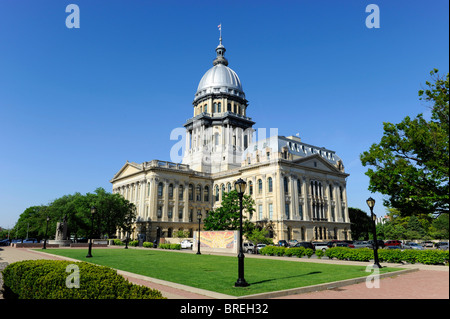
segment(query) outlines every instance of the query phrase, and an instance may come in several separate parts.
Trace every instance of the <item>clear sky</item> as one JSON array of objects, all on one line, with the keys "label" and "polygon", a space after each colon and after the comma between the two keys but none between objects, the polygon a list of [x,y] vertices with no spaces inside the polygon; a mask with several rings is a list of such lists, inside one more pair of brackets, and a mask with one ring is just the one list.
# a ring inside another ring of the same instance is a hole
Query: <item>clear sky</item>
[{"label": "clear sky", "polygon": [[[359,155],[381,139],[383,122],[399,123],[406,115],[429,114],[427,106],[419,100],[417,93],[429,78],[429,71],[437,67],[443,75],[448,72],[449,46],[449,0],[417,1],[406,0],[288,1],[238,1],[56,0],[0,0],[0,227],[12,227],[26,207],[48,203],[65,194],[93,192],[98,186],[112,192],[109,181],[127,160],[140,163],[154,159],[170,160],[170,149],[177,142],[170,139],[170,133],[193,115],[192,103],[200,78],[212,65],[218,40],[218,24],[222,23],[223,40],[229,65],[239,75],[249,103],[248,114],[256,123],[255,128],[278,128],[280,135],[300,135],[303,142],[333,150],[342,158],[348,174],[347,191],[349,206],[368,210],[365,200],[370,196],[376,199],[375,213],[379,216],[385,215],[381,194],[372,194],[367,190],[369,180],[359,160]],[[380,28],[366,28],[366,5],[376,3],[380,10]],[[77,4],[80,10],[80,28],[66,28],[66,5]]]}]

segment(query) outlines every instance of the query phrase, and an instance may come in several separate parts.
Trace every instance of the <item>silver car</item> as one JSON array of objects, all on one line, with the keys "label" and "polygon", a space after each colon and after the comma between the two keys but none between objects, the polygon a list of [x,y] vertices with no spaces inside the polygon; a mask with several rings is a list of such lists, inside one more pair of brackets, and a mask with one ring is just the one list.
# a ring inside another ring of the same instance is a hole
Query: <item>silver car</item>
[{"label": "silver car", "polygon": [[408,242],[404,244],[403,247],[405,249],[424,250],[424,247],[416,243],[412,242]]},{"label": "silver car", "polygon": [[356,241],[352,244],[356,247],[354,248],[372,248],[372,244],[370,242],[366,241]]}]

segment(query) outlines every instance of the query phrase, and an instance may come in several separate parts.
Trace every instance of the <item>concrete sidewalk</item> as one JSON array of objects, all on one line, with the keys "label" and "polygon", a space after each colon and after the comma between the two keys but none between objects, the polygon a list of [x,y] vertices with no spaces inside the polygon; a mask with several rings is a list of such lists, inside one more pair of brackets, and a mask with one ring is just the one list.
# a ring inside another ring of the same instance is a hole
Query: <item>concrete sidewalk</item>
[{"label": "concrete sidewalk", "polygon": [[[264,299],[268,298],[303,299],[320,299],[325,298],[338,299],[342,298],[349,299],[435,299],[449,299],[449,266],[424,265],[420,264],[410,265],[381,263],[384,267],[405,268],[415,272],[404,273],[386,278],[380,280],[380,288],[367,288],[364,280],[356,281],[324,286],[320,285],[299,289],[301,293],[289,292],[289,295],[280,297],[284,293],[262,295],[258,297]],[[159,290],[167,299],[237,299],[236,297],[205,290],[118,270],[118,272],[131,282]],[[79,261],[68,258],[35,251],[24,248],[0,247],[0,264],[32,259],[46,259]],[[372,263],[342,261],[311,258],[274,257],[257,255],[246,255],[246,258],[260,258],[306,262],[326,263],[364,266]],[[184,251],[173,251],[173,253],[191,253]],[[322,291],[315,292],[315,288]]]}]

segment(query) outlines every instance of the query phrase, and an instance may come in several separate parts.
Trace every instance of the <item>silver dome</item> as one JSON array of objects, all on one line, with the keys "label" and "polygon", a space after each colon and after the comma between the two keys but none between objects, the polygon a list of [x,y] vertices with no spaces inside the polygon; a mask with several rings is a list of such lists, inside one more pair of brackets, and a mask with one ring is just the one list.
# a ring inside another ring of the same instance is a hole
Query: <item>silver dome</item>
[{"label": "silver dome", "polygon": [[245,96],[240,79],[232,69],[228,67],[228,62],[224,55],[226,50],[222,43],[222,38],[220,38],[220,43],[216,49],[217,58],[213,62],[214,66],[205,73],[199,83],[195,97],[194,102],[199,99],[205,96],[204,95],[225,93],[245,99]]},{"label": "silver dome", "polygon": [[222,64],[217,64],[208,70],[203,76],[199,83],[195,96],[195,100],[205,95],[213,93],[226,93],[240,97],[245,98],[241,82],[239,78],[235,72],[230,68]]}]

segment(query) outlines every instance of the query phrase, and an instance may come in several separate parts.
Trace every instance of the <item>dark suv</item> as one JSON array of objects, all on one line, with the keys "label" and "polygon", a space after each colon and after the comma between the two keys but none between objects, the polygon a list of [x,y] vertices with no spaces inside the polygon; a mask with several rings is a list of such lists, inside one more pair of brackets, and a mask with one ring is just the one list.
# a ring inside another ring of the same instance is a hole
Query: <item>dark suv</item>
[{"label": "dark suv", "polygon": [[300,247],[309,248],[313,250],[314,252],[315,250],[315,246],[310,242],[300,242],[293,246],[294,247]]}]

